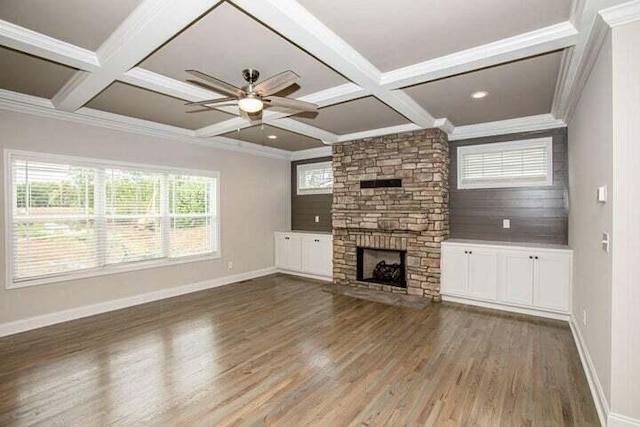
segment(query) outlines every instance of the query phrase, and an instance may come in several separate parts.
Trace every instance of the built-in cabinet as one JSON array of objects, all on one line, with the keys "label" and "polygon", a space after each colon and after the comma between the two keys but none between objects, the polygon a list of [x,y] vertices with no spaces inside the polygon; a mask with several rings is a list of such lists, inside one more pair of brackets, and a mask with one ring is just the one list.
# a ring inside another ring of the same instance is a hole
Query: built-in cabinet
[{"label": "built-in cabinet", "polygon": [[329,234],[317,234],[297,232],[275,232],[275,265],[278,269],[289,272],[321,277],[332,278],[332,236]]},{"label": "built-in cabinet", "polygon": [[492,244],[475,241],[458,241],[454,240],[442,243],[442,262],[441,292],[445,298],[473,303],[474,301],[502,305],[506,307],[518,307],[547,313],[568,314],[570,309],[571,273],[572,251],[567,248],[549,245],[524,246]]}]

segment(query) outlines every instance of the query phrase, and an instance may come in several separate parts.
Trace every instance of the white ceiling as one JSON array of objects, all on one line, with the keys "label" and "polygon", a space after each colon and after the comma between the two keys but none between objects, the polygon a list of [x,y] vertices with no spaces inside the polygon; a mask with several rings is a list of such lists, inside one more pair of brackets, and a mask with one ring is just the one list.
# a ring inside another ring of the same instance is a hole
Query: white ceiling
[{"label": "white ceiling", "polygon": [[[553,105],[566,103],[567,85],[558,85],[563,92],[555,93],[564,50],[578,43],[581,50],[590,38],[573,24],[587,20],[570,14],[595,14],[597,0],[584,0],[574,11],[571,0],[397,0],[391,3],[383,0],[260,0],[193,0],[173,3],[166,0],[61,0],[4,0],[0,2],[0,44],[14,50],[0,48],[0,101],[9,96],[14,103],[21,93],[51,100],[50,108],[59,108],[72,114],[81,105],[111,113],[110,120],[131,124],[124,116],[183,128],[179,133],[216,145],[216,135],[265,145],[263,129],[237,116],[237,108],[219,112],[187,113],[183,103],[221,95],[186,84],[184,69],[195,68],[236,85],[241,84],[241,70],[246,67],[259,68],[263,79],[289,68],[300,75],[299,86],[285,95],[317,103],[322,107],[316,117],[266,110],[263,121],[282,136],[266,145],[294,151],[316,147],[320,140],[331,143],[357,137],[436,126],[457,134],[463,126],[499,120],[528,120],[529,115],[552,118]],[[490,96],[480,101],[470,100],[472,91],[487,90]],[[577,67],[581,55],[566,57],[565,68]],[[575,73],[561,74],[561,78],[575,79]],[[607,0],[607,6],[622,1]],[[36,102],[29,97],[20,102]],[[84,69],[77,74],[72,67]]]}]

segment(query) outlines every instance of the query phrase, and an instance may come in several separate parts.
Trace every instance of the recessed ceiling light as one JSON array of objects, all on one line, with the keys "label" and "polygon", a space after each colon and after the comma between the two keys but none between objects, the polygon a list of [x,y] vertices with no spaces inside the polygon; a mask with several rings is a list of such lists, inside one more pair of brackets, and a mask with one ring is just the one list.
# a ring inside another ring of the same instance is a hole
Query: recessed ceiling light
[{"label": "recessed ceiling light", "polygon": [[279,137],[276,135],[268,135],[267,138],[273,140],[277,139]]},{"label": "recessed ceiling light", "polygon": [[474,92],[471,96],[472,98],[477,99],[481,99],[487,96],[489,92],[485,91],[477,91],[479,92]]}]

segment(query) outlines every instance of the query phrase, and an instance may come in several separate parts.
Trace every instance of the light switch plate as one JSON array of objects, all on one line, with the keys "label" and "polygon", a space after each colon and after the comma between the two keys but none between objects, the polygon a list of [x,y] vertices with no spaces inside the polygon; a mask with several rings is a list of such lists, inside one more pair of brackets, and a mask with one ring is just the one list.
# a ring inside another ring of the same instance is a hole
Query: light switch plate
[{"label": "light switch plate", "polygon": [[600,203],[606,203],[607,201],[607,187],[606,185],[604,186],[598,187],[597,194],[597,201]]},{"label": "light switch plate", "polygon": [[314,219],[315,223],[319,223],[320,218],[318,218],[320,217],[316,215]]},{"label": "light switch plate", "polygon": [[503,219],[503,228],[505,229],[509,229],[510,227],[510,219]]}]

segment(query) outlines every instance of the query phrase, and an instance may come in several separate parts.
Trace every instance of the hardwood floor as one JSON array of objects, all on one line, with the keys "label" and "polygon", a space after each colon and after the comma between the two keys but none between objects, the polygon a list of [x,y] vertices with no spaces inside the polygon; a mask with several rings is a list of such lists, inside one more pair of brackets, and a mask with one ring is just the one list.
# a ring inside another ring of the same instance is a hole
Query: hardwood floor
[{"label": "hardwood floor", "polygon": [[45,425],[68,426],[139,425],[168,426],[237,426],[242,425],[317,426],[507,426],[598,425],[597,416],[569,329],[565,324],[447,303],[432,305],[423,310],[390,306],[323,292],[318,282],[281,275],[276,275],[75,321],[0,339],[0,426]]}]

